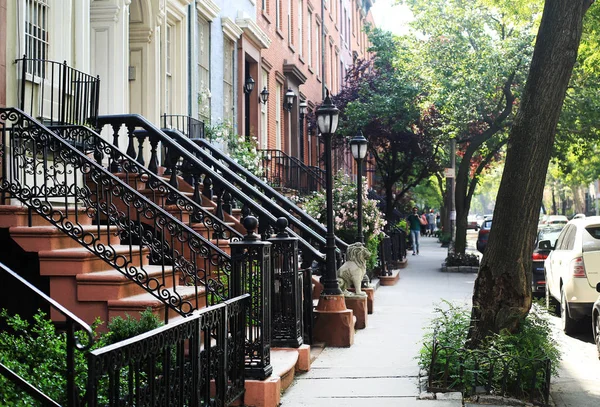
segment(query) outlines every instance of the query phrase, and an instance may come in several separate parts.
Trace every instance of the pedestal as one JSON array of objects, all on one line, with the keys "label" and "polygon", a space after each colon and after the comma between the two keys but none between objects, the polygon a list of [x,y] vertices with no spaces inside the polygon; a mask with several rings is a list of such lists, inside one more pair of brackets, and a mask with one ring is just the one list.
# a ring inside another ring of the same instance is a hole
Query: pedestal
[{"label": "pedestal", "polygon": [[[367,294],[367,308],[368,314],[373,314],[374,304],[374,296],[375,288],[370,287],[368,288],[361,288],[361,290]],[[353,292],[355,292],[355,288],[349,288],[348,291]]]},{"label": "pedestal", "polygon": [[394,285],[398,282],[399,278],[399,270],[392,270],[392,275],[390,276],[379,276],[381,286],[389,286]]},{"label": "pedestal", "polygon": [[354,328],[357,329],[362,329],[366,328],[367,322],[367,309],[368,311],[367,302],[367,296],[361,297],[350,297],[346,296],[345,300],[347,308],[352,310],[356,320]]},{"label": "pedestal", "polygon": [[348,347],[352,345],[354,340],[354,320],[352,310],[346,308],[345,299],[343,295],[321,295],[316,309],[314,312],[315,325],[314,326],[314,340],[317,342],[324,342],[327,346],[336,347]]}]

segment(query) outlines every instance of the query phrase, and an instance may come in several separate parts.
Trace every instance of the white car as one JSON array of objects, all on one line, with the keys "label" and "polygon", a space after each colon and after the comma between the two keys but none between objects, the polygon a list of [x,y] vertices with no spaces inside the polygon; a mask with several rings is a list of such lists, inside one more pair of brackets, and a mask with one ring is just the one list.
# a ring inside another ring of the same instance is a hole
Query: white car
[{"label": "white car", "polygon": [[[555,246],[546,259],[544,265],[546,280],[546,301],[548,306],[559,303],[562,326],[565,333],[572,334],[575,330],[577,321],[587,316],[591,316],[593,304],[597,298],[596,286],[600,281],[600,217],[595,216],[571,220],[560,233]],[[551,246],[550,241],[545,241],[544,245]]]}]

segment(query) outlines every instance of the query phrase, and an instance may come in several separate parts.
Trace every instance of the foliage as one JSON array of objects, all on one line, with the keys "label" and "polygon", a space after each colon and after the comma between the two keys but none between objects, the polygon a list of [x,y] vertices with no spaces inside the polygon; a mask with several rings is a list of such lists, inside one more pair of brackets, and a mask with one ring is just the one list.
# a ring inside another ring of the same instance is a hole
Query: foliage
[{"label": "foliage", "polygon": [[[526,394],[535,374],[537,378],[535,384],[538,391],[543,387],[542,361],[549,360],[551,364],[551,373],[556,376],[560,353],[553,339],[547,312],[536,306],[524,320],[519,331],[513,334],[506,331],[488,337],[477,350],[464,349],[471,320],[468,306],[453,304],[445,300],[442,305],[435,308],[435,316],[427,328],[423,338],[423,344],[418,357],[420,366],[428,371],[432,378],[452,378],[446,383],[434,381],[433,386],[447,384],[449,389],[459,389],[474,390],[472,386],[476,375],[480,376],[479,380],[487,380],[491,361],[497,362],[492,381],[492,392],[503,384],[503,369],[507,367],[506,384],[510,396],[520,397]],[[434,340],[436,344],[437,353],[432,365]],[[461,378],[461,368],[464,373]]]},{"label": "foliage", "polygon": [[[67,358],[66,333],[58,331],[53,323],[44,312],[38,311],[31,323],[22,319],[19,315],[9,315],[6,310],[1,310],[0,317],[10,329],[0,332],[0,362],[19,375],[61,405],[66,405],[66,362]],[[91,349],[96,349],[145,332],[162,325],[161,321],[148,309],[140,314],[140,322],[128,315],[125,319],[118,317],[112,319],[108,325],[109,332],[102,335],[95,334],[97,339]],[[5,406],[28,407],[36,404],[30,397],[25,395],[3,376],[0,375],[0,398]],[[85,353],[75,350],[75,381],[77,389],[85,389],[87,384],[87,361]],[[92,326],[94,332],[101,323],[98,319]],[[87,336],[82,332],[77,332],[77,336],[82,339]]]},{"label": "foliage", "polygon": [[450,252],[446,258],[445,261],[446,266],[450,267],[457,266],[479,266],[479,258],[477,255],[468,253],[464,254],[462,253]]},{"label": "foliage", "polygon": [[258,149],[258,141],[254,135],[247,140],[243,135],[237,135],[230,124],[226,123],[222,123],[214,126],[206,126],[205,131],[207,140],[221,146],[229,155],[231,159],[242,166],[255,175],[259,177],[263,175],[263,168],[261,164],[262,156]]},{"label": "foliage", "polygon": [[400,219],[395,225],[395,227],[404,231],[408,233],[408,223],[406,219]]},{"label": "foliage", "polygon": [[[333,199],[334,229],[337,236],[347,242],[354,242],[357,232],[357,187],[347,174],[339,171],[334,178]],[[366,246],[372,254],[371,259],[367,261],[368,270],[372,270],[377,260],[379,242],[383,235],[383,228],[387,224],[378,206],[378,201],[367,197],[367,183],[363,181],[362,201],[363,217],[363,230]],[[326,191],[319,191],[308,197],[304,205],[305,212],[320,222],[326,222]]]},{"label": "foliage", "polygon": [[[407,62],[414,56],[408,45],[390,33],[378,29],[368,30],[369,40],[372,45],[369,50],[373,56],[370,60],[357,60],[347,73],[344,88],[331,99],[340,110],[340,122],[334,143],[343,144],[360,130],[368,140],[369,160],[375,163],[379,184],[376,189],[385,195],[385,213],[387,219],[391,219],[395,207],[404,199],[405,195],[421,181],[439,169],[438,155],[443,137],[438,124],[440,117],[435,107],[431,104],[423,105],[422,100],[422,88],[418,70],[411,70]],[[311,122],[314,127],[315,119],[312,114]]]}]

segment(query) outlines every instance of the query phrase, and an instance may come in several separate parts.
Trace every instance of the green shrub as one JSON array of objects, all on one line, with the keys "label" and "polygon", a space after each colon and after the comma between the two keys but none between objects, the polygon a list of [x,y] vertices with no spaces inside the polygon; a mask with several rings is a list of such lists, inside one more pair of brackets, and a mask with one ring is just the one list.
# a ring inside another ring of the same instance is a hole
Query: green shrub
[{"label": "green shrub", "polygon": [[[423,339],[423,344],[418,357],[420,367],[427,370],[432,380],[432,386],[449,390],[461,390],[467,395],[476,392],[478,386],[485,386],[492,371],[491,383],[493,392],[497,392],[504,386],[508,396],[520,398],[534,398],[539,399],[545,382],[545,373],[544,368],[546,361],[550,361],[552,375],[556,375],[560,354],[552,337],[547,312],[535,304],[528,316],[522,321],[519,332],[512,334],[505,332],[490,336],[478,350],[464,349],[470,324],[470,310],[465,306],[458,306],[444,301],[445,307],[436,307],[435,312],[436,316],[428,327]],[[437,342],[437,354],[432,364],[434,335]],[[531,394],[531,386],[535,377],[535,388]]]},{"label": "green shrub", "polygon": [[[10,329],[0,332],[0,362],[61,405],[66,405],[66,333],[57,331],[54,324],[42,310],[34,316],[31,324],[18,315],[10,316],[6,310],[1,310],[0,317]],[[148,309],[141,313],[139,321],[129,315],[124,319],[120,317],[113,318],[108,325],[109,332],[97,337],[92,349],[96,349],[143,333],[162,325],[161,321]],[[26,407],[38,404],[32,399],[0,374],[0,400],[4,406]],[[86,353],[75,349],[75,382],[78,389],[86,389],[87,377],[87,364]],[[94,332],[101,323],[98,319],[92,326]],[[87,336],[82,332],[77,332],[78,337],[83,340]]]},{"label": "green shrub", "polygon": [[445,265],[449,267],[456,266],[479,266],[479,259],[478,255],[467,253],[464,254],[460,253],[450,252],[445,260]]}]

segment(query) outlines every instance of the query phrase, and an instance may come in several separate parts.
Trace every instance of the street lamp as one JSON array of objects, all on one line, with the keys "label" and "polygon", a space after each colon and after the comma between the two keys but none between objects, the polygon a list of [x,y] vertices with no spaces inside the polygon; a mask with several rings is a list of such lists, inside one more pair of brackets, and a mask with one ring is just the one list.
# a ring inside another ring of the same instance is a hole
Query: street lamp
[{"label": "street lamp", "polygon": [[362,164],[367,152],[367,148],[368,144],[367,140],[363,135],[362,131],[359,131],[350,142],[351,152],[356,161],[357,167],[357,233],[356,240],[359,242],[364,244],[363,224],[362,197]]},{"label": "street lamp", "polygon": [[337,128],[339,111],[332,102],[327,89],[325,99],[322,104],[316,111],[317,121],[320,133],[324,139],[325,158],[326,196],[327,227],[325,251],[326,253],[326,268],[323,280],[323,295],[340,295],[342,294],[337,281],[335,252],[336,252],[334,228],[333,205],[333,185],[331,147],[331,139]]},{"label": "street lamp", "polygon": [[299,119],[300,117],[299,129],[300,161],[304,164],[304,121],[305,115],[307,111],[308,105],[304,99],[299,105]]},{"label": "street lamp", "polygon": [[245,105],[245,112],[246,116],[245,121],[245,137],[246,141],[250,141],[250,95],[254,88],[255,82],[249,73],[244,84],[244,92],[246,96]]}]

